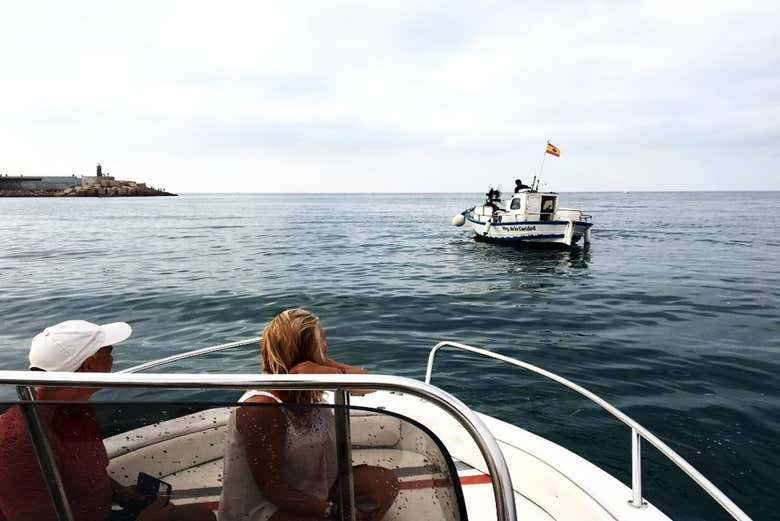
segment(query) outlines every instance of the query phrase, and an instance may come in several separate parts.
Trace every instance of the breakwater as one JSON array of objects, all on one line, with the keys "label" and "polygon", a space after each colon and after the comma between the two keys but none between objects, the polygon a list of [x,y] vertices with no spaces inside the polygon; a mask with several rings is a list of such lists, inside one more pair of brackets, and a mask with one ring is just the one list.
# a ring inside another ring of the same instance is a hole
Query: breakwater
[{"label": "breakwater", "polygon": [[148,186],[146,183],[126,180],[118,180],[109,175],[103,175],[99,166],[95,176],[42,176],[38,177],[18,176],[0,176],[0,197],[129,197],[152,196],[172,196],[177,195],[166,191]]}]

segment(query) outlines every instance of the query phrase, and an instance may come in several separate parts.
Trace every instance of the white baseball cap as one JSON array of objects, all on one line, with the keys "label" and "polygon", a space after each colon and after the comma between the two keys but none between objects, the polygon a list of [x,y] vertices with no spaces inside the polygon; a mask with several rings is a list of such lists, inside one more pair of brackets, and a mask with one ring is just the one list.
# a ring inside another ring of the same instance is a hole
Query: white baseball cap
[{"label": "white baseball cap", "polygon": [[118,343],[128,338],[133,331],[129,324],[122,322],[99,325],[84,320],[68,320],[47,328],[32,339],[29,355],[30,367],[50,371],[76,371],[83,362],[96,353],[103,347]]}]

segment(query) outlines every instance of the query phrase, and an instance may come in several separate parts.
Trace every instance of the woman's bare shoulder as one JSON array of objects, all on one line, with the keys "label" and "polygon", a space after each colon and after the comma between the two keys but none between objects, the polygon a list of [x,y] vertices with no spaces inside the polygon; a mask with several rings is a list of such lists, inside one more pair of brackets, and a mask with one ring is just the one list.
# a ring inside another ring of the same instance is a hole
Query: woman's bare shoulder
[{"label": "woman's bare shoulder", "polygon": [[269,394],[253,394],[241,403],[243,404],[252,403],[277,403],[281,401],[278,397],[267,395]]},{"label": "woman's bare shoulder", "polygon": [[279,430],[285,423],[285,418],[281,407],[276,400],[270,397],[260,395],[253,396],[244,401],[236,411],[236,426],[239,432],[245,433],[250,432],[262,431],[267,433],[273,431]]}]

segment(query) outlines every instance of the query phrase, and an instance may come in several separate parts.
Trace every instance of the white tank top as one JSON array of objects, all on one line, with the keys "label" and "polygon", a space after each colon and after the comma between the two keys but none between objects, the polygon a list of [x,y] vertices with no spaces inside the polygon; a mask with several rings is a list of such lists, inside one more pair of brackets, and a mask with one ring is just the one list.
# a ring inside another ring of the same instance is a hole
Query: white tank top
[{"label": "white tank top", "polygon": [[[300,425],[293,421],[288,410],[281,408],[286,421],[286,431],[284,453],[284,478],[290,487],[321,499],[327,499],[329,492],[337,477],[337,466],[333,412],[330,408],[313,407],[312,412],[312,421],[310,425]],[[223,472],[223,484],[218,517],[221,521],[267,521],[279,508],[260,493],[248,464],[242,435],[236,427],[236,408],[229,416]],[[243,402],[256,395],[268,396],[281,403],[277,397],[270,393],[262,391],[247,391],[238,402]]]}]

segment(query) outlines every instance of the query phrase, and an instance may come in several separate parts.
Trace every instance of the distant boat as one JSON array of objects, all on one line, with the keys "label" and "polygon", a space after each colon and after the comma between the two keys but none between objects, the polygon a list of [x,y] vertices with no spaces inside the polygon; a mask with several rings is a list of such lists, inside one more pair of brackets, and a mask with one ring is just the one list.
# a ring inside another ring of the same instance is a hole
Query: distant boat
[{"label": "distant boat", "polygon": [[530,189],[525,189],[513,194],[507,201],[501,201],[499,192],[488,192],[488,199],[484,204],[472,207],[455,216],[451,223],[456,226],[462,226],[467,220],[471,225],[477,238],[500,242],[529,243],[571,246],[583,239],[586,244],[590,242],[591,216],[576,209],[558,207],[558,194],[553,192],[540,192]]}]

